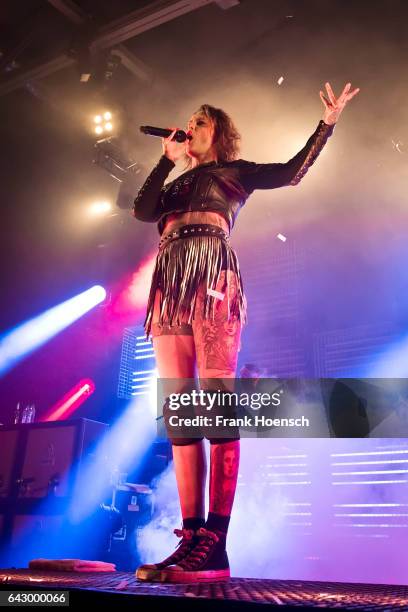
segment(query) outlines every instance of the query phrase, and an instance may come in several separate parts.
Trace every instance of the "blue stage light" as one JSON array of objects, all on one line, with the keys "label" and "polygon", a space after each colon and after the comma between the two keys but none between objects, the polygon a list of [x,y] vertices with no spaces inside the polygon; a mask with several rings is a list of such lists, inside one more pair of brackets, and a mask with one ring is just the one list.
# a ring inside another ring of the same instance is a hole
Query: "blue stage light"
[{"label": "blue stage light", "polygon": [[31,353],[105,299],[107,293],[103,287],[96,285],[76,296],[52,308],[7,332],[0,339],[0,374],[4,374]]}]

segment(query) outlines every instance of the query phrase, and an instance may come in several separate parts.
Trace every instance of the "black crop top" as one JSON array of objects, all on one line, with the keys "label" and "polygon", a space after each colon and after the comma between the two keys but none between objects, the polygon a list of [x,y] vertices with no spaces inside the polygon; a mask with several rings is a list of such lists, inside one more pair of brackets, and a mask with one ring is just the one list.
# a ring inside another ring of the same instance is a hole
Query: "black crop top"
[{"label": "black crop top", "polygon": [[202,164],[184,173],[164,186],[164,182],[175,165],[168,157],[162,156],[139,191],[134,201],[133,215],[139,220],[147,222],[157,222],[160,235],[164,230],[166,216],[172,213],[193,211],[214,212],[221,214],[232,228],[239,211],[251,193],[256,189],[270,189],[288,185],[297,185],[317,158],[334,129],[334,125],[328,125],[320,121],[317,128],[301,151],[286,163],[277,163],[259,164],[239,159],[228,162],[211,162]]}]

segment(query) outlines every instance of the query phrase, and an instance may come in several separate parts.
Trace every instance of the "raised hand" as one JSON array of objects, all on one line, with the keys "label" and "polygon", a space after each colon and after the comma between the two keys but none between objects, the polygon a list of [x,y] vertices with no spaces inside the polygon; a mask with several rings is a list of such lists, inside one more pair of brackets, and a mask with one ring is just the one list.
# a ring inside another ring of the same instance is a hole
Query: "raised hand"
[{"label": "raised hand", "polygon": [[351,83],[347,83],[339,97],[337,100],[330,85],[328,82],[325,84],[327,92],[327,97],[320,90],[320,97],[325,107],[323,121],[327,124],[332,125],[336,123],[341,113],[347,104],[361,89],[357,88],[351,91]]}]

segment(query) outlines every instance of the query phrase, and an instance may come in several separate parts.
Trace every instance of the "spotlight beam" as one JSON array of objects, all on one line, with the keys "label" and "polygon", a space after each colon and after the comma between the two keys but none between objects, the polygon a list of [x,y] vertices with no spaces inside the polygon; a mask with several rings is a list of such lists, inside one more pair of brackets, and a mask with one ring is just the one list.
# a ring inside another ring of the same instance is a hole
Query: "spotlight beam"
[{"label": "spotlight beam", "polygon": [[102,286],[94,286],[86,291],[50,309],[0,336],[0,375],[4,374],[31,353],[105,299],[106,293]]},{"label": "spotlight beam", "polygon": [[95,391],[95,385],[91,379],[82,380],[54,405],[49,410],[46,415],[41,418],[42,423],[43,422],[57,421],[66,419]]}]

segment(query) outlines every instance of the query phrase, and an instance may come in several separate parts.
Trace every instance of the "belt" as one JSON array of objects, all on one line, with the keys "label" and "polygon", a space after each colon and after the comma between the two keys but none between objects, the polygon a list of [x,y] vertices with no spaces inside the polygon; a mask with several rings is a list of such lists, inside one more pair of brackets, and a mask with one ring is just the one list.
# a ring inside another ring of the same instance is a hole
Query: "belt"
[{"label": "belt", "polygon": [[163,247],[174,240],[182,238],[209,236],[210,237],[217,237],[229,242],[229,237],[228,233],[218,226],[207,224],[188,224],[170,232],[160,239],[159,248]]}]

